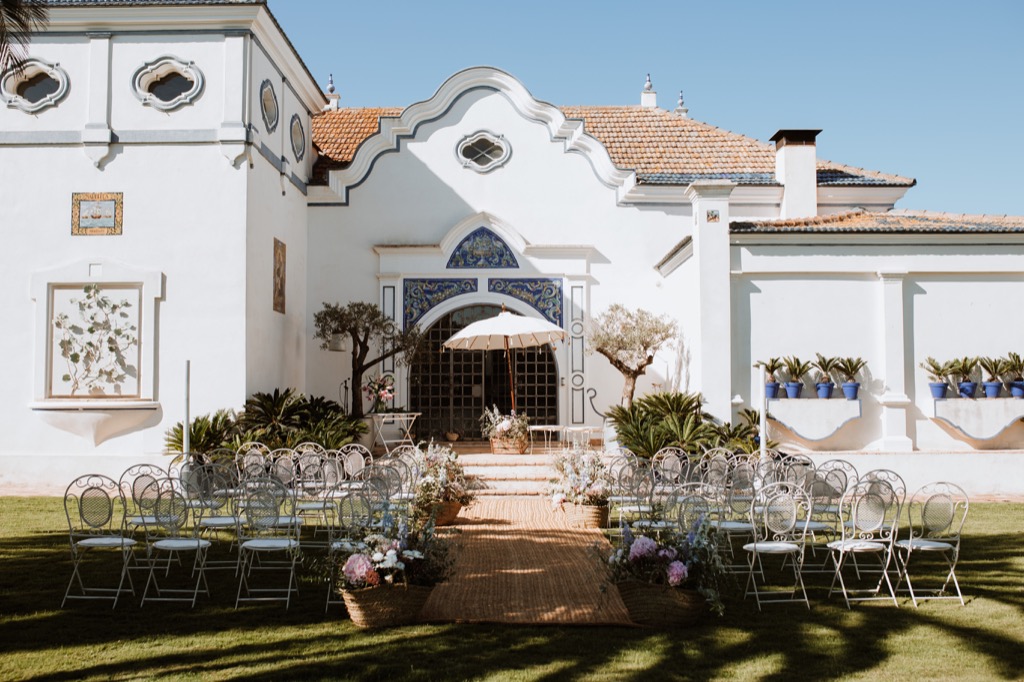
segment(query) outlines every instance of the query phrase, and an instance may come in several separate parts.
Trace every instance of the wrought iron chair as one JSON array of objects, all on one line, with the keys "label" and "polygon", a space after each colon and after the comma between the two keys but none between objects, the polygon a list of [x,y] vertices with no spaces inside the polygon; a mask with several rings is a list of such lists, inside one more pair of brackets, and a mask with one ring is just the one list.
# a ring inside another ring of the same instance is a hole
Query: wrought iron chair
[{"label": "wrought iron chair", "polygon": [[[148,601],[177,601],[190,602],[193,608],[200,592],[210,595],[205,575],[207,551],[212,544],[209,540],[199,537],[199,524],[189,524],[190,520],[200,519],[207,506],[194,504],[194,499],[187,496],[179,480],[167,478],[154,481],[144,493],[145,498],[154,500],[150,515],[145,517],[149,571],[141,602],[142,607]],[[157,576],[161,555],[166,555],[163,570],[165,578],[169,576],[172,565],[183,554],[192,554],[194,558],[191,564],[190,577],[195,577],[195,583],[190,589],[175,587],[160,586]],[[156,597],[149,597],[150,586],[155,590]]]},{"label": "wrought iron chair", "polygon": [[[890,600],[898,607],[894,589],[888,571],[892,561],[894,545],[898,530],[900,507],[897,496],[888,483],[882,480],[863,480],[845,493],[840,505],[841,537],[829,543],[835,570],[828,596],[835,593],[837,582],[849,609],[853,601],[879,600]],[[852,587],[846,583],[855,576],[844,576],[847,563],[852,557],[857,583],[865,583],[865,574],[879,576],[873,587],[869,576],[866,586]],[[857,557],[874,557],[877,562],[877,569],[868,571],[857,563]]]},{"label": "wrought iron chair", "polygon": [[[897,590],[904,579],[913,602],[916,608],[920,599],[958,599],[961,605],[965,604],[955,571],[959,557],[961,532],[969,510],[969,500],[966,493],[960,486],[946,482],[936,482],[924,486],[914,493],[908,507],[909,537],[896,541],[897,561],[901,570]],[[945,561],[947,568],[946,575],[941,587],[929,589],[915,588],[911,580],[910,561],[913,556],[927,556],[940,556]],[[951,582],[957,594],[946,594]]]},{"label": "wrought iron chair", "polygon": [[[748,553],[748,578],[744,596],[754,595],[760,611],[763,603],[792,602],[802,602],[810,609],[802,574],[806,543],[807,525],[811,515],[811,501],[806,492],[798,484],[782,482],[768,485],[758,491],[750,508],[750,520],[753,531],[753,541],[744,545],[743,549]],[[793,587],[786,592],[768,589],[762,562],[763,557],[783,557],[783,568],[787,563],[792,569],[794,578]]]},{"label": "wrought iron chair", "polygon": [[[69,599],[111,599],[115,609],[120,596],[126,591],[135,594],[129,570],[136,541],[127,534],[125,496],[119,484],[107,476],[93,474],[79,477],[68,486],[64,495],[64,506],[68,522],[72,567],[72,574],[61,605],[62,609]],[[84,559],[94,553],[90,550],[105,550],[115,552],[119,555],[119,580],[116,587],[87,586],[83,577]]]},{"label": "wrought iron chair", "polygon": [[350,553],[356,550],[363,536],[373,523],[372,501],[362,491],[341,489],[334,495],[330,495],[325,505],[325,514],[329,521],[328,525],[329,533],[327,548],[327,560],[330,567],[325,612],[331,604],[342,603],[341,599],[335,598],[335,563],[338,553]]},{"label": "wrought iron chair", "polygon": [[[238,523],[239,545],[239,584],[235,607],[246,601],[284,601],[287,609],[292,595],[298,593],[295,568],[300,549],[299,526],[294,506],[295,500],[293,492],[277,479],[266,478],[246,481],[243,492],[243,503]],[[287,572],[287,581],[284,587],[255,587],[251,584],[252,574],[257,571],[278,571],[283,570]],[[285,559],[273,563],[262,558],[274,554],[283,554]]]}]

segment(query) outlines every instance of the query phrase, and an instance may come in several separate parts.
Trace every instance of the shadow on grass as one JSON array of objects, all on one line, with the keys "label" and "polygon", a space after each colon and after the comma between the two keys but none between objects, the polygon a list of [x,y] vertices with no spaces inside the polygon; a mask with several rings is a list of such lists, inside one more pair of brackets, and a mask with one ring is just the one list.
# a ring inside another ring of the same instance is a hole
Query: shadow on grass
[{"label": "shadow on grass", "polygon": [[231,570],[210,572],[211,597],[192,610],[180,605],[153,604],[141,610],[131,598],[114,610],[101,603],[76,604],[64,610],[58,608],[70,571],[66,535],[59,532],[37,532],[0,538],[0,593],[4,605],[0,628],[5,654],[0,677],[55,680],[198,675],[227,679],[310,679],[345,678],[462,679],[492,676],[527,679],[651,679],[737,677],[772,679],[832,678],[885,671],[883,676],[934,678],[957,673],[1011,679],[1024,678],[1024,650],[1019,625],[1024,609],[1024,592],[1021,588],[1022,535],[1014,532],[966,537],[958,573],[969,603],[964,609],[953,603],[926,602],[919,610],[901,598],[901,608],[869,603],[847,611],[840,598],[824,599],[831,576],[810,576],[811,611],[800,605],[769,606],[760,614],[753,603],[732,594],[727,599],[727,615],[693,629],[665,632],[614,627],[467,625],[418,626],[377,632],[355,630],[338,606],[324,616],[324,587],[307,577],[291,610],[277,605],[232,608],[237,582]]}]

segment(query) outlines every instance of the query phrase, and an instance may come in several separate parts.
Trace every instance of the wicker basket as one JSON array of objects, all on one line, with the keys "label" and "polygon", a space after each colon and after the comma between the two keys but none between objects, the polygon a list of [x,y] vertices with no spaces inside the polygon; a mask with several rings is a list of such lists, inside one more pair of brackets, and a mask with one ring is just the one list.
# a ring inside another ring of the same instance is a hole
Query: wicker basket
[{"label": "wicker basket", "polygon": [[434,587],[416,586],[380,586],[356,590],[340,590],[349,615],[354,625],[364,629],[391,627],[411,624],[417,622],[421,611]]},{"label": "wicker basket", "polygon": [[573,524],[577,527],[587,529],[602,529],[608,527],[609,519],[609,507],[606,505],[573,505],[570,517]]},{"label": "wicker basket", "polygon": [[493,438],[490,439],[492,454],[522,454],[526,453],[529,447],[529,439],[524,437],[519,439]]},{"label": "wicker basket", "polygon": [[702,621],[708,612],[708,607],[703,597],[695,590],[672,588],[662,585],[628,581],[617,583],[620,596],[628,611],[631,620],[636,624],[649,627],[690,627]]},{"label": "wicker basket", "polygon": [[456,501],[438,503],[435,507],[436,514],[435,519],[435,526],[445,526],[452,525],[460,512],[462,508],[462,504]]}]

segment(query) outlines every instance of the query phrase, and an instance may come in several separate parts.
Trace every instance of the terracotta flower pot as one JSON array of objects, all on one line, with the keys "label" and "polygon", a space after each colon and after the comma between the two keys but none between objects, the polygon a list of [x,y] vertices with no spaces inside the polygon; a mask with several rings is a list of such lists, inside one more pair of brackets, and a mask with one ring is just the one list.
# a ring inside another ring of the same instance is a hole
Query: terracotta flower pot
[{"label": "terracotta flower pot", "polygon": [[435,526],[445,526],[452,525],[460,512],[462,508],[462,504],[455,501],[449,502],[442,502],[435,505]]}]

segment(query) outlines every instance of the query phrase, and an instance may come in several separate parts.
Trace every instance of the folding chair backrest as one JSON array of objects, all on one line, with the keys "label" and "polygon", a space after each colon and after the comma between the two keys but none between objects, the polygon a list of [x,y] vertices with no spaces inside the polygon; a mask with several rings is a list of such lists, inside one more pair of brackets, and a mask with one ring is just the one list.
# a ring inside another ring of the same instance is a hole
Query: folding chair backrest
[{"label": "folding chair backrest", "polygon": [[79,476],[67,488],[64,497],[64,504],[72,540],[83,536],[119,533],[123,530],[125,518],[125,501],[120,485],[109,477],[98,474]]},{"label": "folding chair backrest", "polygon": [[921,538],[951,540],[958,539],[969,508],[968,496],[960,486],[946,482],[929,483],[915,492],[908,507],[908,516],[912,536]]}]

